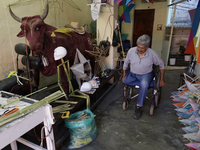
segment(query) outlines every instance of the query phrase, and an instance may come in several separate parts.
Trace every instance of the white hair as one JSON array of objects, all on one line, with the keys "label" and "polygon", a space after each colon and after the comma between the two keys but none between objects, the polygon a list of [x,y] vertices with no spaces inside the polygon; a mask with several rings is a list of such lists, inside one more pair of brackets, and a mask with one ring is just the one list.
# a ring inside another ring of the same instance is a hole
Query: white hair
[{"label": "white hair", "polygon": [[145,34],[143,35],[138,38],[136,43],[141,45],[145,45],[147,48],[150,44],[150,37],[147,35]]}]

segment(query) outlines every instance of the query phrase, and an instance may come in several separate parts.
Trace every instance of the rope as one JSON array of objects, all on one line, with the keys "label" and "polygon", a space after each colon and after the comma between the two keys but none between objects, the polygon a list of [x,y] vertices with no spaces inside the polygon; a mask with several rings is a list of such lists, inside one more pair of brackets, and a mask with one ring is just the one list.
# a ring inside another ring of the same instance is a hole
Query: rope
[{"label": "rope", "polygon": [[74,32],[68,28],[58,28],[53,32],[58,32],[66,34],[70,35],[67,33]]},{"label": "rope", "polygon": [[72,36],[68,33],[74,32],[68,28],[58,28],[52,32],[51,37],[56,37],[56,36],[54,32],[63,33],[69,35],[70,37]]}]

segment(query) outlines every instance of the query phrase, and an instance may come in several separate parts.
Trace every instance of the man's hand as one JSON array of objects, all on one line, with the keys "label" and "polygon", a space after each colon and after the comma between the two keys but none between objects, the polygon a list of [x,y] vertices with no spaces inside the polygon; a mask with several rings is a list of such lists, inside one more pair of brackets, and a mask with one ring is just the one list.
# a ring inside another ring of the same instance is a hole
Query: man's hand
[{"label": "man's hand", "polygon": [[124,81],[125,77],[124,75],[121,80],[122,80],[122,83]]},{"label": "man's hand", "polygon": [[125,70],[123,70],[122,82],[124,82],[125,76]]},{"label": "man's hand", "polygon": [[160,69],[161,76],[160,81],[160,87],[163,87],[165,84],[164,78],[164,74],[165,70],[164,69]]},{"label": "man's hand", "polygon": [[165,81],[164,80],[160,80],[160,87],[163,87],[165,85]]}]

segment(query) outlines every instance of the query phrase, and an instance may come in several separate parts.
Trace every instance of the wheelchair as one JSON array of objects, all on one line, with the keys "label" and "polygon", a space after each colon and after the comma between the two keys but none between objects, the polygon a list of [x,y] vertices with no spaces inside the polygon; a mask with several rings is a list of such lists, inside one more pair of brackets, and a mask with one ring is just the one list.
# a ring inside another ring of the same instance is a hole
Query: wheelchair
[{"label": "wheelchair", "polygon": [[[154,77],[149,86],[148,90],[151,90],[151,94],[150,99],[147,95],[146,97],[150,102],[150,115],[153,115],[154,113],[154,109],[159,106],[158,105],[160,101],[161,96],[161,92],[162,88],[159,86],[160,82],[161,75],[160,72],[159,66],[153,65],[153,71]],[[125,110],[127,109],[131,99],[132,99],[138,96],[140,94],[137,94],[133,96],[134,89],[140,90],[139,89],[140,84],[139,81],[136,81],[130,85],[125,84],[126,88],[126,91],[124,88],[124,96],[126,96],[125,100],[123,100],[122,109]]]}]

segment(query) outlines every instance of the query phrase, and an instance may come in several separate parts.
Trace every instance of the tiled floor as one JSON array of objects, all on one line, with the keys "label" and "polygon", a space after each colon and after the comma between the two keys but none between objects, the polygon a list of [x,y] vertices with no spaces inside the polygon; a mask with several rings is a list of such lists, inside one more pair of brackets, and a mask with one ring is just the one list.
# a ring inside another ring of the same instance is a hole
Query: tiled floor
[{"label": "tiled floor", "polygon": [[[158,108],[155,111],[154,117],[149,115],[149,107],[150,103],[146,99],[143,110],[143,114],[140,120],[133,119],[133,113],[137,98],[131,101],[129,106],[127,110],[125,111],[122,110],[122,98],[123,100],[122,92],[123,84],[120,82],[103,101],[97,108],[94,112],[97,116],[95,118],[98,130],[98,136],[93,142],[79,149],[81,150],[185,150],[189,149],[183,144],[187,143],[185,139],[183,139],[182,135],[185,132],[180,128],[183,127],[178,120],[172,100],[170,98],[170,92],[174,91],[177,89],[179,82],[179,77],[183,70],[167,70],[165,76],[166,85],[162,88],[162,92],[161,101]],[[62,150],[67,150],[67,144],[60,149]]]},{"label": "tiled floor", "polygon": [[[166,70],[165,77],[166,85],[162,89],[161,101],[158,108],[156,108],[154,116],[149,116],[149,108],[150,104],[148,100],[145,101],[143,109],[143,114],[140,120],[133,119],[133,113],[137,98],[131,101],[127,110],[125,111],[122,110],[122,100],[123,83],[119,82],[116,86],[104,99],[98,106],[94,111],[95,117],[98,133],[96,139],[89,144],[79,149],[82,150],[185,150],[189,149],[183,144],[187,143],[186,139],[183,138],[184,131],[181,129],[183,126],[178,120],[173,102],[170,96],[170,92],[174,91],[178,88],[180,74],[184,70],[179,70]],[[60,150],[66,150],[68,145],[68,141],[67,140]],[[30,149],[20,145],[19,150],[26,150]]]}]

